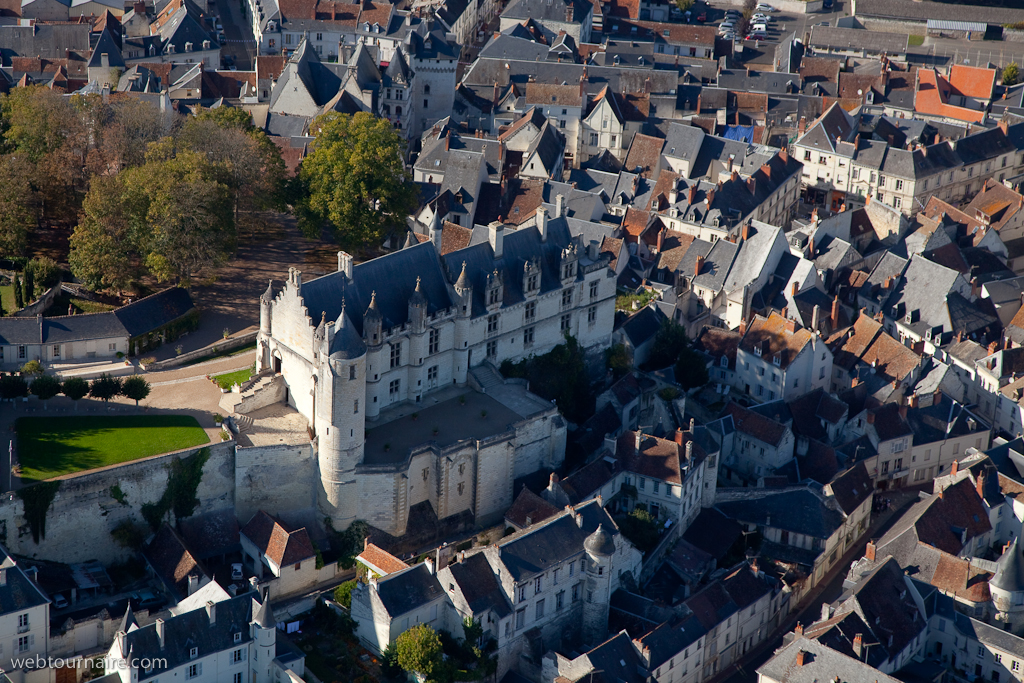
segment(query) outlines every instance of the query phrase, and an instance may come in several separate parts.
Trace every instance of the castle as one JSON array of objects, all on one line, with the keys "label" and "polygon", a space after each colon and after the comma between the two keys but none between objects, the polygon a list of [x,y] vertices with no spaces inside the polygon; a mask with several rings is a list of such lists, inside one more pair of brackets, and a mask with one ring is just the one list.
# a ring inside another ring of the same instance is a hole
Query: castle
[{"label": "castle", "polygon": [[405,534],[412,506],[428,501],[439,519],[469,513],[479,525],[497,521],[512,502],[512,480],[544,468],[555,468],[564,458],[566,425],[554,406],[516,384],[502,382],[493,368],[503,361],[545,353],[571,333],[584,348],[605,348],[610,342],[614,316],[615,276],[608,266],[611,257],[572,233],[566,217],[547,218],[541,210],[536,226],[506,234],[502,224],[476,229],[468,247],[442,255],[442,227],[434,225],[428,240],[356,266],[345,252],[338,252],[338,271],[305,283],[300,272],[291,268],[286,286],[275,295],[272,285],[262,297],[256,371],[281,374],[285,385],[284,400],[308,420],[316,457],[319,511],[340,531],[359,518],[394,536]]}]

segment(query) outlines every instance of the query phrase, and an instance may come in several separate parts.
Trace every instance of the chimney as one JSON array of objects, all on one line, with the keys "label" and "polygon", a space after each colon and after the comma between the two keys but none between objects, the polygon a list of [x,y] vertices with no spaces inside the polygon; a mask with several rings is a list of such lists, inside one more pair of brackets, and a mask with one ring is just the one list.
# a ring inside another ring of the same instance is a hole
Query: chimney
[{"label": "chimney", "polygon": [[807,661],[807,651],[801,650],[797,652],[796,665],[800,667],[804,666]]},{"label": "chimney", "polygon": [[853,650],[855,655],[858,659],[862,659],[863,647],[863,635],[860,633],[856,633],[853,643]]},{"label": "chimney", "polygon": [[694,432],[695,426],[695,419],[691,417],[689,424],[689,432],[692,434]]},{"label": "chimney", "polygon": [[748,221],[742,228],[742,239],[745,243],[749,239],[750,235],[750,230],[751,226]]},{"label": "chimney", "polygon": [[351,279],[353,276],[353,257],[345,251],[339,251],[337,255],[338,257],[338,271],[344,273],[347,279]]},{"label": "chimney", "polygon": [[876,558],[876,544],[872,541],[868,541],[865,551],[865,558],[869,561],[873,562]]},{"label": "chimney", "polygon": [[160,649],[163,650],[165,646],[165,635],[164,620],[158,617],[155,622],[155,628],[158,639]]},{"label": "chimney", "polygon": [[683,445],[684,432],[682,428],[678,428],[675,432],[674,439],[677,444],[681,446]]},{"label": "chimney", "polygon": [[756,180],[753,175],[747,178],[747,188],[751,195],[756,195]]},{"label": "chimney", "polygon": [[820,318],[820,305],[815,304],[812,310],[812,330],[819,330]]},{"label": "chimney", "polygon": [[693,454],[692,452],[693,448],[693,441],[691,440],[686,442],[685,449],[685,457],[688,463],[692,460]]},{"label": "chimney", "polygon": [[791,291],[791,295],[794,297],[798,295],[799,291],[799,283],[797,282],[793,282],[792,284]]},{"label": "chimney", "polygon": [[199,577],[194,574],[190,574],[187,578],[188,587],[187,588],[188,594],[189,596],[193,594],[198,590],[199,586]]},{"label": "chimney", "polygon": [[958,460],[954,460],[951,466],[950,473],[951,475],[955,475],[958,474],[959,470],[959,464]]},{"label": "chimney", "polygon": [[565,198],[561,193],[556,196],[555,207],[555,211],[556,217],[562,217],[566,215]]},{"label": "chimney", "polygon": [[832,305],[830,316],[830,321],[833,328],[834,329],[838,328],[839,324],[839,304],[838,295],[836,295],[833,300]]},{"label": "chimney", "polygon": [[433,557],[428,557],[423,561],[426,566],[429,574],[434,575],[435,571],[435,562]]},{"label": "chimney", "polygon": [[492,105],[497,105],[500,95],[500,90],[499,86],[497,82],[495,82],[493,88],[492,101]]},{"label": "chimney", "polygon": [[554,489],[556,485],[559,481],[559,476],[554,472],[552,472],[549,477],[549,488]]},{"label": "chimney", "polygon": [[715,188],[706,191],[706,203],[708,208],[710,209],[714,201],[716,190]]},{"label": "chimney", "polygon": [[739,327],[739,333],[741,337],[745,335],[747,324],[747,323],[746,319],[741,319]]},{"label": "chimney", "polygon": [[798,622],[794,628],[794,632],[798,635],[803,635],[804,631],[804,629],[802,625],[802,623]]},{"label": "chimney", "polygon": [[799,120],[798,127],[798,134],[802,136],[806,131],[807,126],[806,117],[801,116]]},{"label": "chimney", "polygon": [[971,283],[971,296],[972,300],[978,298],[980,294],[980,287],[976,276],[971,278],[970,285]]},{"label": "chimney", "polygon": [[492,221],[488,227],[488,234],[490,244],[494,253],[494,258],[498,259],[502,258],[503,251],[504,225],[496,221]]},{"label": "chimney", "polygon": [[983,500],[985,499],[984,492],[985,475],[983,469],[976,478],[975,485],[976,490],[979,497]]},{"label": "chimney", "polygon": [[739,179],[739,175],[738,171],[734,170],[733,170],[730,175],[730,180],[733,182],[737,182]]},{"label": "chimney", "polygon": [[705,260],[703,256],[698,256],[695,263],[695,270],[694,275],[695,277],[700,275],[704,264]]},{"label": "chimney", "polygon": [[541,205],[536,211],[536,225],[542,242],[546,242],[547,238],[547,209]]},{"label": "chimney", "polygon": [[907,412],[908,408],[906,404],[901,404],[898,409],[899,414],[901,418],[905,420],[907,416]]},{"label": "chimney", "polygon": [[778,158],[784,163],[788,164],[789,156],[787,150],[784,148],[778,152]]},{"label": "chimney", "polygon": [[940,404],[943,399],[942,389],[937,389],[933,395],[933,404],[936,405]]},{"label": "chimney", "polygon": [[678,193],[677,180],[673,180],[670,186],[668,196],[668,200],[671,205],[675,205],[678,201]]},{"label": "chimney", "polygon": [[916,393],[910,396],[909,401],[910,408],[914,408],[914,409],[918,408],[919,402],[919,398]]},{"label": "chimney", "polygon": [[635,449],[638,453],[640,451],[643,438],[642,432],[639,428],[635,432]]},{"label": "chimney", "polygon": [[662,251],[664,238],[666,230],[667,229],[663,228],[658,232],[656,248],[659,255]]},{"label": "chimney", "polygon": [[207,601],[206,606],[206,610],[208,617],[210,625],[214,625],[216,622],[216,604],[212,601]]},{"label": "chimney", "polygon": [[785,327],[786,331],[792,334],[796,333],[798,325],[796,321],[792,319],[787,318],[785,321]]},{"label": "chimney", "polygon": [[688,203],[692,205],[695,201],[697,189],[697,187],[695,183],[688,188]]},{"label": "chimney", "polygon": [[866,420],[867,424],[874,424],[875,420],[875,415],[873,411],[868,411],[866,415]]}]

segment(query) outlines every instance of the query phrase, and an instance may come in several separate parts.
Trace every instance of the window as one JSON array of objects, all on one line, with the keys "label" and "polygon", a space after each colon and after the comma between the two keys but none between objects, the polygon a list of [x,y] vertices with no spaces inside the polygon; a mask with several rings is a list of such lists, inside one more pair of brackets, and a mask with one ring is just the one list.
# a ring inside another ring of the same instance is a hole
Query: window
[{"label": "window", "polygon": [[437,381],[438,377],[439,366],[435,365],[436,366],[431,366],[428,370],[427,376],[428,384],[434,385]]},{"label": "window", "polygon": [[52,357],[55,358],[59,358],[60,356],[60,345],[53,345],[52,352]]},{"label": "window", "polygon": [[590,283],[590,299],[595,299],[598,297],[599,281],[595,281]]},{"label": "window", "polygon": [[526,601],[526,588],[525,586],[521,586],[519,592],[519,601],[522,602]]},{"label": "window", "polygon": [[565,590],[559,591],[556,595],[556,610],[562,609],[564,602],[564,596]]},{"label": "window", "polygon": [[566,314],[561,317],[560,328],[561,332],[566,332],[570,330],[571,326],[571,314]]},{"label": "window", "polygon": [[355,399],[353,405],[354,405],[353,414],[358,414],[359,412],[359,399]]},{"label": "window", "polygon": [[188,667],[187,674],[187,679],[192,679],[198,677],[201,673],[201,664],[193,664]]},{"label": "window", "polygon": [[660,489],[660,482],[656,481],[654,481],[653,483],[652,481],[653,487],[653,493],[655,494],[659,493]]},{"label": "window", "polygon": [[492,305],[500,303],[500,290],[497,286],[489,291],[488,305]]},{"label": "window", "polygon": [[394,379],[389,384],[389,397],[391,401],[396,400],[400,392],[400,379]]},{"label": "window", "polygon": [[896,179],[895,182],[895,190],[898,191],[902,191],[904,184],[903,180],[901,179]]},{"label": "window", "polygon": [[542,577],[537,577],[535,580],[535,595],[540,593],[542,590]]},{"label": "window", "polygon": [[644,478],[639,478],[639,489],[641,490],[645,490],[646,488],[646,479]]},{"label": "window", "polygon": [[431,329],[429,335],[428,354],[434,354],[438,353],[439,349],[439,330]]},{"label": "window", "polygon": [[576,602],[579,598],[579,584],[572,586],[571,595],[571,602]]},{"label": "window", "polygon": [[819,372],[819,379],[823,379],[825,375],[825,371],[824,367],[822,367]]},{"label": "window", "polygon": [[355,380],[356,378],[356,366],[353,365],[349,367],[349,380]]},{"label": "window", "polygon": [[487,342],[486,349],[486,354],[488,358],[495,358],[497,354],[497,343],[496,339],[491,341]]},{"label": "window", "polygon": [[538,620],[542,619],[544,615],[544,599],[542,599],[537,602],[536,606],[536,610],[535,619]]},{"label": "window", "polygon": [[810,161],[811,159],[811,152],[809,151],[805,151],[804,157],[804,161]]},{"label": "window", "polygon": [[554,571],[553,569],[553,578],[552,582],[553,586],[558,584],[558,575],[559,569],[555,569]]},{"label": "window", "polygon": [[588,324],[593,325],[596,323],[596,316],[597,310],[596,306],[591,306],[593,307],[589,307],[587,316]]},{"label": "window", "polygon": [[29,629],[29,614],[25,613],[18,616],[18,632],[23,633]]},{"label": "window", "polygon": [[18,347],[18,355],[19,359],[23,359],[26,358],[26,346],[23,345]]},{"label": "window", "polygon": [[243,674],[240,672],[236,672],[233,676],[233,683],[243,683]]},{"label": "window", "polygon": [[232,654],[232,663],[237,663],[243,661],[243,649],[235,649]]},{"label": "window", "polygon": [[524,346],[528,347],[533,345],[534,339],[535,327],[530,327],[525,329],[523,334]]},{"label": "window", "polygon": [[390,367],[393,368],[400,366],[401,362],[401,342],[396,342],[391,345],[390,350]]},{"label": "window", "polygon": [[536,316],[536,302],[528,302],[524,309],[524,320],[529,321],[534,320]]},{"label": "window", "polygon": [[616,147],[617,145],[617,136],[615,135],[611,135],[610,140],[610,146],[612,147]]},{"label": "window", "polygon": [[28,651],[32,640],[32,636],[22,636],[18,638],[18,652],[21,653]]},{"label": "window", "polygon": [[195,659],[198,655],[198,648],[196,647],[191,647],[189,653],[190,660],[191,659]]},{"label": "window", "polygon": [[242,639],[242,634],[239,630],[239,632],[235,632],[233,635],[234,643],[240,643]]},{"label": "window", "polygon": [[572,305],[572,287],[562,291],[562,308],[567,307]]},{"label": "window", "polygon": [[591,133],[590,136],[590,145],[593,146],[598,146],[599,144],[599,135],[596,133]]},{"label": "window", "polygon": [[490,334],[498,331],[499,327],[499,314],[495,314],[488,317],[487,322],[487,330],[488,334]]},{"label": "window", "polygon": [[525,625],[525,609],[521,609],[516,612],[516,629],[522,629]]},{"label": "window", "polygon": [[463,495],[465,488],[465,484],[464,482],[460,482],[457,486],[457,492],[459,496]]},{"label": "window", "polygon": [[576,563],[573,562],[569,563],[568,570],[569,576],[573,576],[574,574],[574,570],[575,564]]},{"label": "window", "polygon": [[1011,671],[1016,672],[1020,671],[1020,662],[1016,660],[1014,660],[1011,664]]}]

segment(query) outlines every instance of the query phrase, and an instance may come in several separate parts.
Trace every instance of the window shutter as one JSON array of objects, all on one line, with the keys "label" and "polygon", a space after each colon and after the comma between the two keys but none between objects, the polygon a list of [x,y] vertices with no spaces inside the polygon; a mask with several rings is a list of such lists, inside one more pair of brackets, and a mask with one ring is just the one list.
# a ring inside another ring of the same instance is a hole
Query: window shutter
[{"label": "window shutter", "polygon": [[30,648],[34,647],[34,638],[35,638],[34,634],[30,634],[29,637],[29,646]]},{"label": "window shutter", "polygon": [[202,674],[202,664],[201,662],[197,664],[197,676],[201,676]]}]

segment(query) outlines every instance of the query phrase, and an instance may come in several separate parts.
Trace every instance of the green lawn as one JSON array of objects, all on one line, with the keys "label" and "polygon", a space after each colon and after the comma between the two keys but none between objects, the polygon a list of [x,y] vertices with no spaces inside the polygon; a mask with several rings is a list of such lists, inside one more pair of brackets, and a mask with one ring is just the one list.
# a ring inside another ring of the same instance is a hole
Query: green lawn
[{"label": "green lawn", "polygon": [[3,314],[6,315],[10,315],[14,310],[15,306],[13,286],[9,285],[4,286],[0,286],[0,304],[2,304]]},{"label": "green lawn", "polygon": [[924,42],[924,36],[916,35],[909,35],[909,46],[922,46]]},{"label": "green lawn", "polygon": [[222,389],[230,389],[233,385],[242,383],[250,379],[255,370],[255,364],[253,366],[240,370],[215,376],[213,378]]},{"label": "green lawn", "polygon": [[65,474],[102,467],[209,443],[209,437],[193,417],[174,415],[140,415],[136,416],[41,417],[18,418],[16,426],[22,480],[43,480]]},{"label": "green lawn", "polygon": [[256,345],[252,344],[241,348],[218,352],[184,363],[183,367],[186,367],[222,358],[226,358],[253,352],[256,350]]}]

